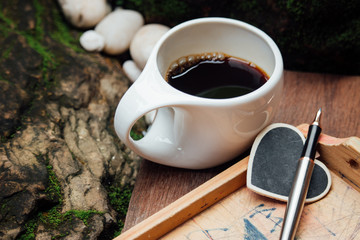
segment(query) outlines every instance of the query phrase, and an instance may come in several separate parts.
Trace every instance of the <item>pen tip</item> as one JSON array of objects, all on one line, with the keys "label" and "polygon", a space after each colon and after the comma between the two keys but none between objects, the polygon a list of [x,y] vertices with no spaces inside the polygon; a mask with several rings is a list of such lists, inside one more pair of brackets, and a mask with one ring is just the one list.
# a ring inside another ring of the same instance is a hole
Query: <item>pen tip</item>
[{"label": "pen tip", "polygon": [[316,115],[314,120],[314,124],[319,125],[320,125],[320,121],[322,113],[322,108],[319,108],[319,109]]}]

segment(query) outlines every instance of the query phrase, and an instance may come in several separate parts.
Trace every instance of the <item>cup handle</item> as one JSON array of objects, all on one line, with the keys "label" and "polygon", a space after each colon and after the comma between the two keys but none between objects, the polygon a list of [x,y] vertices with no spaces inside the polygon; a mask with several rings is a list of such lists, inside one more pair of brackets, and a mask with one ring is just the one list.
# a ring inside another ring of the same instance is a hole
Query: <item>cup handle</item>
[{"label": "cup handle", "polygon": [[117,107],[114,118],[114,125],[116,132],[119,137],[125,144],[139,155],[146,158],[151,159],[153,155],[159,153],[161,147],[158,142],[146,140],[147,136],[159,134],[171,139],[171,129],[173,125],[172,117],[174,116],[170,109],[160,109],[166,112],[169,121],[162,119],[162,127],[151,127],[146,135],[143,139],[136,141],[130,137],[130,132],[136,121],[149,112],[161,108],[175,106],[181,104],[183,98],[173,88],[168,85],[159,73],[151,71],[150,74],[143,72],[135,82],[122,97]]}]

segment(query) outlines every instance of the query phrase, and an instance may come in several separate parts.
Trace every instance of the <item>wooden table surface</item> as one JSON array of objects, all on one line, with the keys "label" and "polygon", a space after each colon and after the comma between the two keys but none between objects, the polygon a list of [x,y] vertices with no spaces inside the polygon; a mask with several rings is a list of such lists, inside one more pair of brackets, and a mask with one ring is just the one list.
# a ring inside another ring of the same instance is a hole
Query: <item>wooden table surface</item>
[{"label": "wooden table surface", "polygon": [[[302,123],[310,123],[319,107],[323,108],[322,124],[323,132],[329,135],[341,138],[352,136],[360,136],[360,76],[347,76],[311,73],[307,73],[288,71],[284,71],[285,82],[282,100],[273,122],[277,122],[288,123],[296,126]],[[202,170],[191,170],[174,168],[160,165],[144,160],[141,165],[130,203],[123,232],[130,228],[153,214],[200,185],[231,165],[236,159],[228,163],[218,167]]]}]

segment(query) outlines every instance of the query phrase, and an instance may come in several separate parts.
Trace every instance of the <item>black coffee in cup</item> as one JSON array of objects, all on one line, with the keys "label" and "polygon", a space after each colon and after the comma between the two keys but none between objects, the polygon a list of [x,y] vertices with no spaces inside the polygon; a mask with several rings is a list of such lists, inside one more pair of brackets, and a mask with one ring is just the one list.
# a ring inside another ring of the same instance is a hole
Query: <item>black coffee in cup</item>
[{"label": "black coffee in cup", "polygon": [[179,90],[186,93],[206,98],[223,99],[241,96],[251,92],[261,87],[269,78],[265,72],[253,63],[222,53],[214,52],[187,56],[180,58],[171,65],[168,70],[166,76],[166,80],[170,85]]}]

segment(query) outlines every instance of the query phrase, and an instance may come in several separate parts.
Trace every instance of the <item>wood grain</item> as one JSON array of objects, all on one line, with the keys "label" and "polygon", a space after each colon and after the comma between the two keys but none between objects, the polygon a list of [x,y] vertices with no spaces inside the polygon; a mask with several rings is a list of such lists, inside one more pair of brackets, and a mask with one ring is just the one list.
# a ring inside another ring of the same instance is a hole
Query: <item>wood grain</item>
[{"label": "wood grain", "polygon": [[302,123],[310,123],[319,107],[323,109],[322,123],[323,131],[327,134],[339,138],[343,138],[351,136],[360,136],[360,76],[348,76],[308,73],[294,72],[286,71],[284,76],[285,80],[283,96],[279,109],[274,119],[274,122],[282,122],[291,124],[296,126]]},{"label": "wood grain", "polygon": [[[322,121],[323,132],[336,137],[360,136],[360,110],[359,106],[360,102],[360,76],[346,76],[285,71],[285,79],[283,97],[276,115],[273,122],[279,122],[288,123],[296,126],[302,123],[311,122],[318,108],[322,106],[324,113]],[[124,231],[128,229],[153,214],[200,185],[214,176],[236,161],[236,160],[224,165],[214,168],[202,170],[194,170],[180,169],[163,166],[144,160],[140,168],[137,180],[130,203],[128,212],[125,224]]]},{"label": "wood grain", "polygon": [[[247,187],[242,187],[224,199],[189,220],[161,238],[161,240],[197,240],[220,239],[234,240],[239,239],[262,239],[275,240],[279,239],[286,205],[282,202],[261,196],[251,191]],[[359,227],[360,221],[360,193],[348,185],[339,177],[332,173],[332,189],[326,197],[314,203],[305,205],[302,215],[298,230],[296,234],[296,239],[302,239],[325,240],[332,239],[336,240],[351,239],[358,239],[360,231]]]}]

